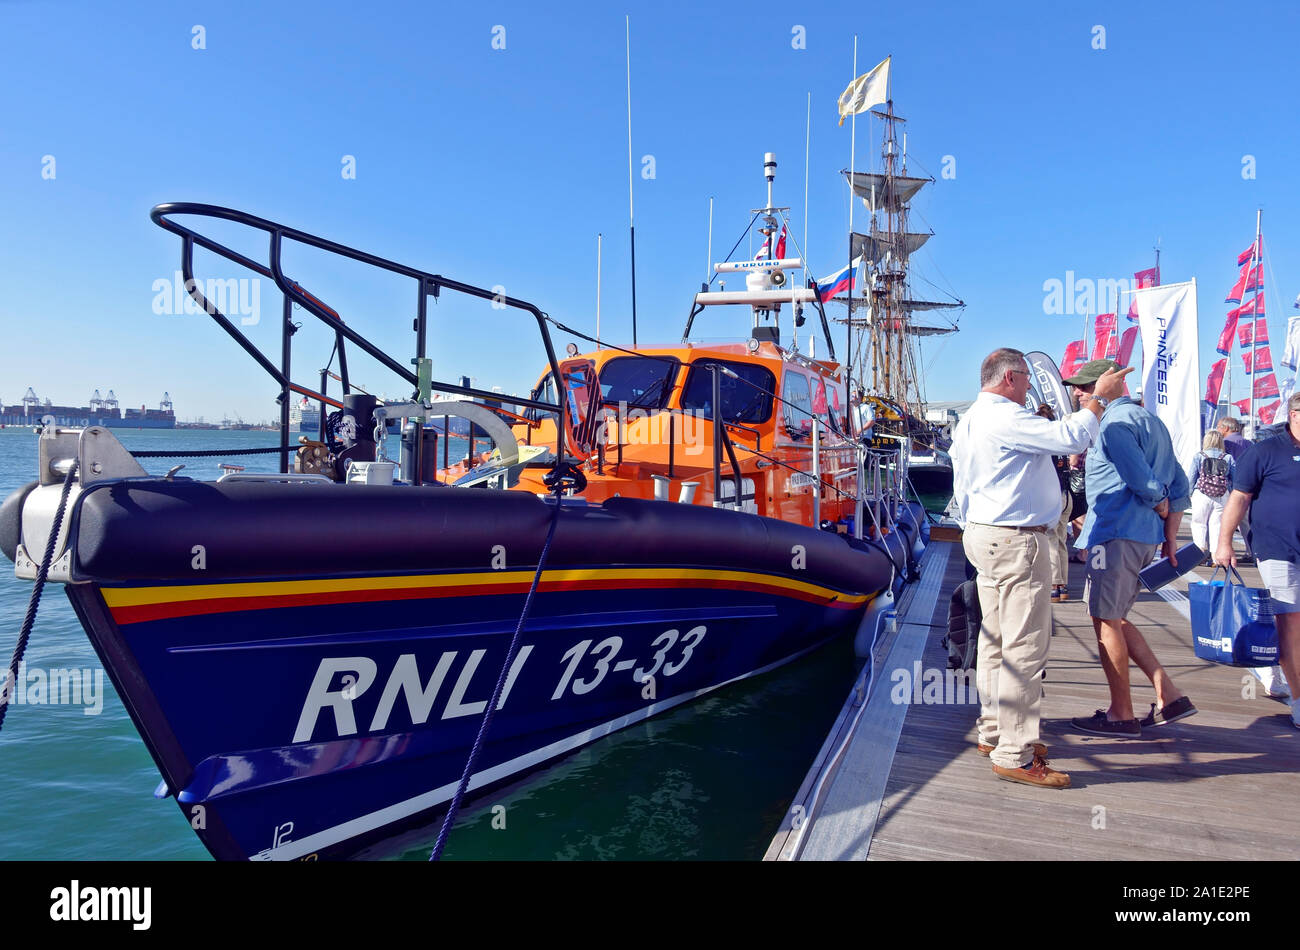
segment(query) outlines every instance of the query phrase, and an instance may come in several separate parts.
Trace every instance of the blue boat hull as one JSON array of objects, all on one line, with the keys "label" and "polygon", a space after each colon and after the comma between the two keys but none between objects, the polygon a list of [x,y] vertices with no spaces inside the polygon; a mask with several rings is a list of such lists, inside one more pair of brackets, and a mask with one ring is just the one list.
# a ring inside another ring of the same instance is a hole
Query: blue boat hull
[{"label": "blue boat hull", "polygon": [[[144,481],[86,492],[73,510],[76,582],[67,588],[77,613],[187,820],[212,854],[221,859],[307,859],[346,856],[367,841],[437,816],[455,791],[513,637],[553,508],[529,495],[468,489],[260,488]],[[471,792],[492,788],[607,734],[734,681],[773,669],[856,627],[871,599],[905,575],[916,527],[891,533],[885,545],[851,544],[836,535],[729,511],[620,499],[601,505],[561,509],[556,538],[471,782]],[[309,521],[295,506],[355,505],[360,525],[396,507],[410,534],[406,560],[445,562],[427,571],[394,570],[384,549],[366,550],[364,537],[312,561],[313,545],[290,534]],[[514,532],[513,563],[494,565],[463,539],[494,538],[504,524]],[[191,566],[191,539],[207,539],[205,577],[163,569],[167,564]],[[303,568],[292,573],[275,544],[296,545]],[[369,565],[383,570],[325,573],[323,563]],[[270,525],[265,504],[281,519]]]},{"label": "blue boat hull", "polygon": [[[138,670],[116,669],[124,690],[147,681],[157,707],[141,726],[145,736],[165,725],[192,773],[176,798],[204,842],[218,858],[328,856],[404,821],[425,819],[451,798],[502,664],[523,602],[518,595],[398,602],[341,607],[305,607],[128,624],[116,634]],[[539,594],[521,641],[513,678],[492,723],[471,787],[490,786],[723,684],[779,666],[855,626],[860,613],[749,591],[612,589],[601,592]],[[98,595],[75,587],[78,599]]]}]

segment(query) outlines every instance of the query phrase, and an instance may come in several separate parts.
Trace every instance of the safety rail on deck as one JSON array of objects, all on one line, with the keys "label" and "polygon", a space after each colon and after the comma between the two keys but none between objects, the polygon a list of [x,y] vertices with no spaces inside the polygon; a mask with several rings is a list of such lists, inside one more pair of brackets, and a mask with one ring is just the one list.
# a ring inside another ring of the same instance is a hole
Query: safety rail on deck
[{"label": "safety rail on deck", "polygon": [[[443,289],[494,302],[498,306],[526,311],[535,318],[554,379],[561,376],[543,311],[530,303],[439,275],[422,271],[244,212],[207,204],[182,202],[159,204],[149,214],[155,224],[181,237],[181,270],[187,292],[280,386],[281,472],[288,471],[290,393],[295,391],[319,402],[323,419],[325,404],[337,404],[322,393],[291,382],[291,339],[298,328],[291,320],[295,303],[333,330],[344,396],[351,391],[346,359],[345,340],[352,343],[416,389],[416,398],[427,398],[427,390],[498,401],[500,394],[431,379],[426,354],[428,299],[437,299]],[[345,323],[336,311],[284,273],[281,262],[285,241],[307,246],[415,280],[417,287],[414,329],[416,373],[411,371]],[[278,367],[206,297],[194,277],[193,252],[197,245],[273,281],[283,296],[283,313],[280,331],[281,353]],[[268,263],[262,264],[177,221],[175,215],[220,219],[265,232],[269,236]],[[564,404],[511,397],[512,404],[563,414]],[[564,425],[557,426],[557,457],[564,458]]]}]

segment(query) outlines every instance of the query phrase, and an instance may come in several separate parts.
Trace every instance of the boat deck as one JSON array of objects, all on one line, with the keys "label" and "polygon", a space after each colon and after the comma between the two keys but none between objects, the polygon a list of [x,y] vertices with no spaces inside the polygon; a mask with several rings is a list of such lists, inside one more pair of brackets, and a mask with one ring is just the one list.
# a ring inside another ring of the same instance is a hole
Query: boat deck
[{"label": "boat deck", "polygon": [[[1266,698],[1261,687],[1244,699],[1255,679],[1247,670],[1210,664],[1193,656],[1186,610],[1186,581],[1210,575],[1204,567],[1155,594],[1142,593],[1130,618],[1200,713],[1182,722],[1151,729],[1138,741],[1089,736],[1071,730],[1069,719],[1109,705],[1092,626],[1081,600],[1084,565],[1071,563],[1070,601],[1055,606],[1041,728],[1052,766],[1072,775],[1069,790],[1048,790],[999,781],[975,748],[976,705],[892,703],[893,670],[946,667],[946,652],[941,646],[950,592],[965,576],[960,543],[932,542],[922,561],[923,578],[900,599],[898,632],[877,646],[877,680],[862,705],[862,681],[849,699],[765,856],[766,860],[1073,860],[1294,859],[1300,852],[1300,731],[1292,726],[1286,704]],[[1154,690],[1137,667],[1132,668],[1134,707],[1140,718],[1154,699]],[[1242,567],[1243,580],[1261,587],[1254,567]]]}]

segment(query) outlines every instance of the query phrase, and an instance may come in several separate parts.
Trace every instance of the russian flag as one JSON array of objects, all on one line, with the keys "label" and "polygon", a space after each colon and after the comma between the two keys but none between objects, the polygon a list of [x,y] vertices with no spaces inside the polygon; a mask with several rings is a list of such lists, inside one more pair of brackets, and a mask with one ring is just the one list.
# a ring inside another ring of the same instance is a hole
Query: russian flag
[{"label": "russian flag", "polygon": [[814,281],[814,286],[822,302],[828,301],[841,291],[851,291],[854,286],[857,272],[862,262],[862,257],[860,256],[838,272],[820,281]]}]

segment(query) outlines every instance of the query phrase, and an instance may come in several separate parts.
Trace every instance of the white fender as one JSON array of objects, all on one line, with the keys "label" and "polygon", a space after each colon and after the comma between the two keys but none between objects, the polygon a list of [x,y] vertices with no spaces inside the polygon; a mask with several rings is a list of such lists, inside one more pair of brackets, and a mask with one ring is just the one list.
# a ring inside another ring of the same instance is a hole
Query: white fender
[{"label": "white fender", "polygon": [[884,632],[887,622],[896,621],[895,600],[892,589],[887,589],[870,602],[855,634],[854,645],[855,655],[862,659],[870,656],[879,637]]}]

